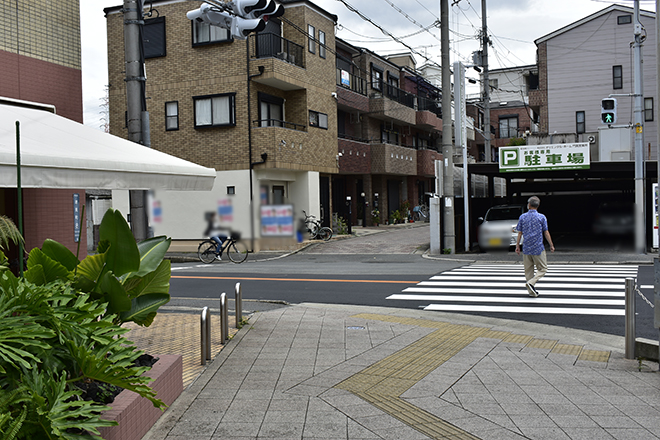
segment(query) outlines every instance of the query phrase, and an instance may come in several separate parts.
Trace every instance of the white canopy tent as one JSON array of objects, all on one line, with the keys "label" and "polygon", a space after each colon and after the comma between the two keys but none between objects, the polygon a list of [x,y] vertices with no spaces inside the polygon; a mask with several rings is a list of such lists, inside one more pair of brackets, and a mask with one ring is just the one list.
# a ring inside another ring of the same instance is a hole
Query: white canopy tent
[{"label": "white canopy tent", "polygon": [[156,189],[187,191],[210,191],[213,187],[216,171],[94,129],[55,114],[45,106],[1,98],[0,103],[0,187],[15,188],[17,184],[16,147],[16,120],[20,126],[21,188],[118,189],[145,190]]}]

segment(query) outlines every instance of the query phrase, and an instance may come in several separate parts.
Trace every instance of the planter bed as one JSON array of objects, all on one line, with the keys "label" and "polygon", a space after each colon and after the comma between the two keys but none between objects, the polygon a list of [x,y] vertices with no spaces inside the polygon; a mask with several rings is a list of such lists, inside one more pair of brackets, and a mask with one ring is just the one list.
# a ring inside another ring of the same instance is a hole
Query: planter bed
[{"label": "planter bed", "polygon": [[[112,409],[104,413],[102,418],[117,421],[120,425],[98,429],[105,440],[139,440],[144,436],[164,412],[158,409],[148,400],[131,391],[123,390],[110,405]],[[149,384],[157,393],[157,398],[170,406],[183,391],[183,383],[182,376],[183,372],[181,355],[161,355],[150,371],[144,373],[155,380]]]}]

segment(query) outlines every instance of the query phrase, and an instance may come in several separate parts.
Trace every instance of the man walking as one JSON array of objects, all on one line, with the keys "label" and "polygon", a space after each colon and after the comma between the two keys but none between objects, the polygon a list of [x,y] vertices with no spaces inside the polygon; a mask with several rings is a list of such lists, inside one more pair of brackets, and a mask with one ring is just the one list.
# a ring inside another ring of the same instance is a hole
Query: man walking
[{"label": "man walking", "polygon": [[523,260],[527,289],[530,296],[534,297],[538,297],[538,292],[535,287],[536,282],[546,274],[547,270],[547,259],[543,241],[544,236],[549,243],[551,252],[555,250],[547,225],[547,220],[545,216],[537,211],[540,204],[540,199],[534,195],[528,199],[528,211],[520,216],[516,229],[518,232],[515,251],[519,256],[521,251],[520,244],[521,239],[523,239]]}]

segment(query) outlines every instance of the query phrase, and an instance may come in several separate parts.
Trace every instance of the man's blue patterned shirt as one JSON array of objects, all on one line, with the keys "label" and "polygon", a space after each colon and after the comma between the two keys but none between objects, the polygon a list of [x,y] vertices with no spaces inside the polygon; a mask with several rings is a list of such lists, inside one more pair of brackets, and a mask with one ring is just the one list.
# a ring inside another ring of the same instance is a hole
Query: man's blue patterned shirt
[{"label": "man's blue patterned shirt", "polygon": [[523,239],[524,237],[522,248],[523,254],[530,255],[539,255],[544,251],[543,238],[544,231],[548,230],[547,221],[546,217],[534,209],[530,209],[529,211],[521,215],[515,230],[523,233]]}]

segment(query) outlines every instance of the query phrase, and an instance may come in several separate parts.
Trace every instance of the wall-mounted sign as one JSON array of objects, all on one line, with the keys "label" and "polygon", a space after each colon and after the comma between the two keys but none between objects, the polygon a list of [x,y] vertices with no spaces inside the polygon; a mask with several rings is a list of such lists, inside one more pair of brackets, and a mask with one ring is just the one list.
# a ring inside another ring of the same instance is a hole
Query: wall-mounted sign
[{"label": "wall-mounted sign", "polygon": [[80,195],[77,193],[73,193],[73,209],[74,231],[74,242],[80,242],[80,233],[81,229],[80,224],[81,219],[80,218]]},{"label": "wall-mounted sign", "polygon": [[341,84],[350,87],[350,76],[349,72],[345,71],[346,70],[341,70]]},{"label": "wall-mounted sign", "polygon": [[261,207],[261,236],[294,236],[293,219],[293,205],[267,205]]},{"label": "wall-mounted sign", "polygon": [[500,172],[550,171],[555,170],[580,169],[586,169],[590,168],[589,150],[589,143],[584,143],[575,143],[527,146],[507,146],[499,148],[499,168]]}]

